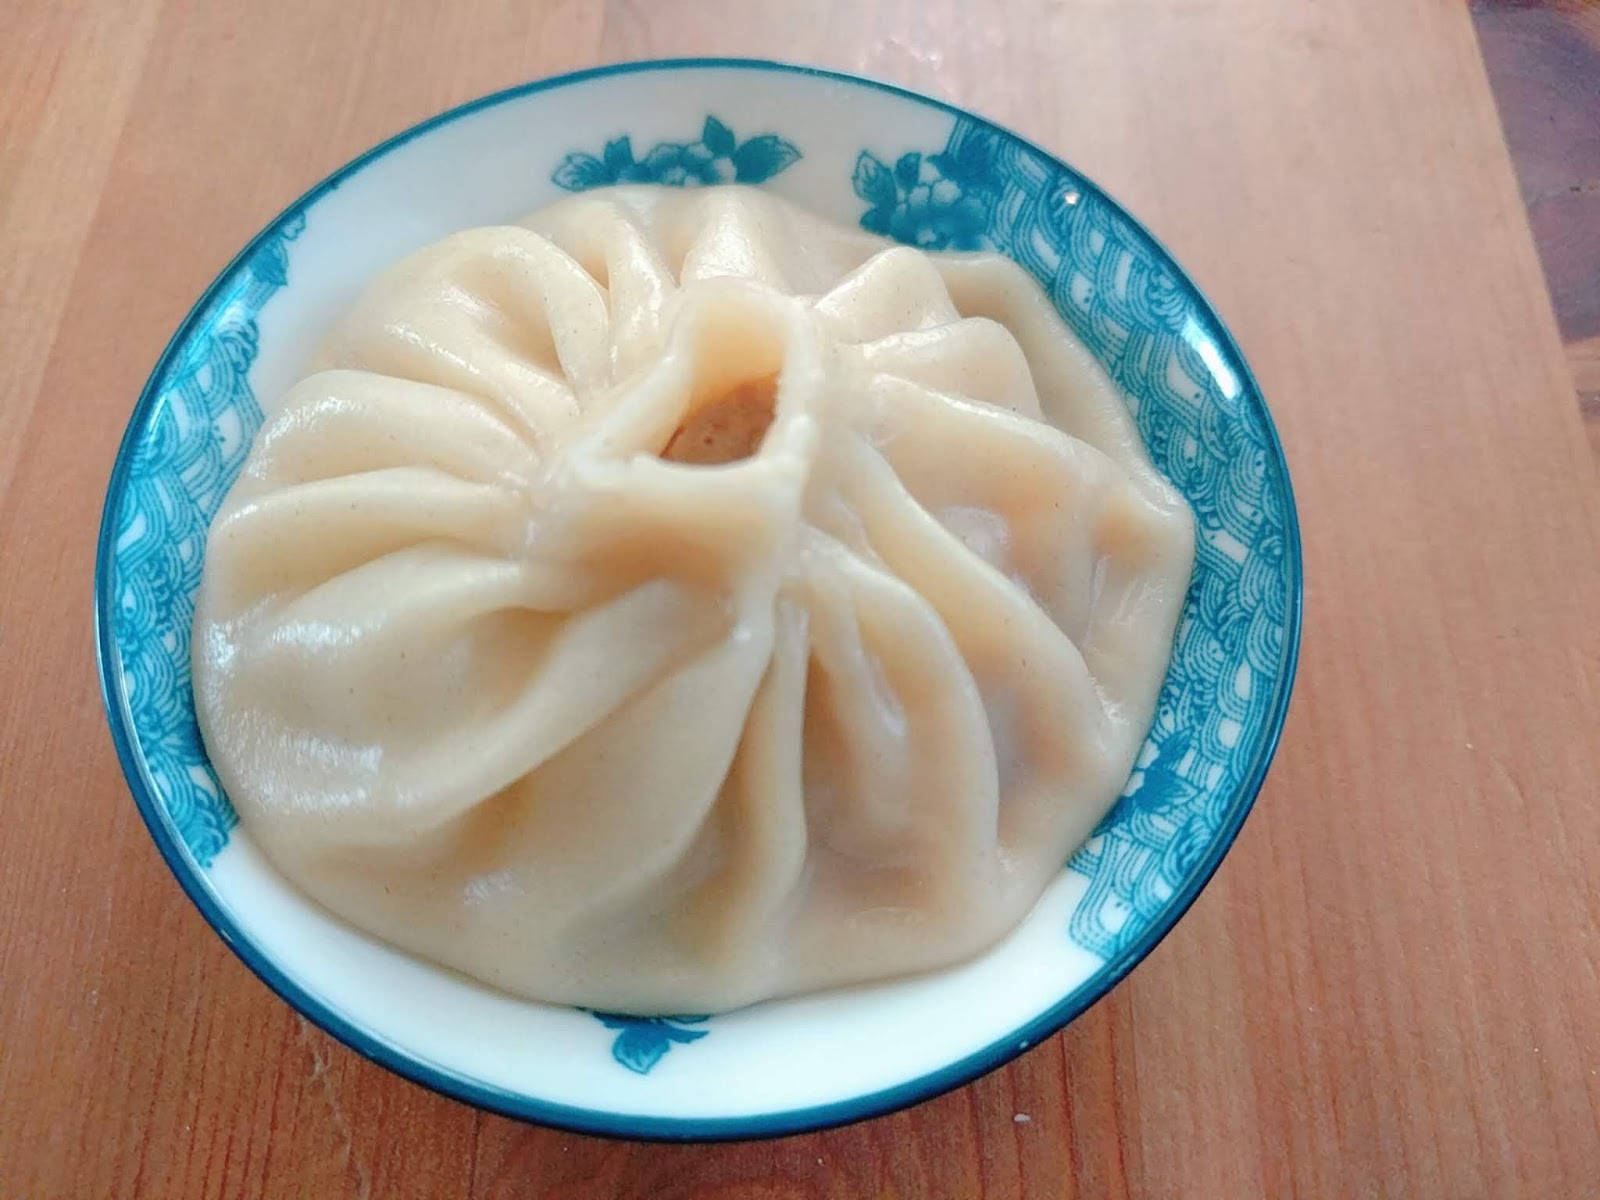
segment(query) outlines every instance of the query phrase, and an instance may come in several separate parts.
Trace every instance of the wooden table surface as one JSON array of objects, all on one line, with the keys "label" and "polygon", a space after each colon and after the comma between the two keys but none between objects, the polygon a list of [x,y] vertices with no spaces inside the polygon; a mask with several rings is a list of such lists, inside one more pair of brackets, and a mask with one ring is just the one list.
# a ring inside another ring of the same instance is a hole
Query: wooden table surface
[{"label": "wooden table surface", "polygon": [[1472,0],[1471,10],[1555,311],[1592,450],[1600,463],[1600,0]]},{"label": "wooden table surface", "polygon": [[[1600,487],[1466,4],[1454,0],[917,0],[507,0],[479,3],[6,0],[0,47],[0,991],[0,1196],[867,1197],[1574,1197],[1595,1195],[1600,1171]],[[90,580],[98,511],[117,440],[144,377],[191,301],[250,233],[313,181],[374,141],[443,107],[530,77],[615,59],[690,53],[775,55],[884,76],[979,109],[1059,151],[1127,201],[1191,270],[1238,334],[1278,418],[1300,499],[1308,579],[1301,677],[1278,761],[1235,850],[1189,917],[1108,1000],[1004,1070],[910,1111],[819,1135],[717,1148],[608,1142],[519,1125],[440,1098],[374,1067],[300,1020],[232,957],[167,875],[120,777],[99,706],[90,635]]]}]

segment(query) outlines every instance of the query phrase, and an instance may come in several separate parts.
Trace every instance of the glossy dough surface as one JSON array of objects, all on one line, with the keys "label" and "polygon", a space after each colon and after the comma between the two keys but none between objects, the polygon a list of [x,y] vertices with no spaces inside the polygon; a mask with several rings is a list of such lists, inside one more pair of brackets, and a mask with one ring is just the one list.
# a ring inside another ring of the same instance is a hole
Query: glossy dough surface
[{"label": "glossy dough surface", "polygon": [[584,193],[511,226],[463,231],[406,259],[370,288],[267,420],[211,531],[193,640],[196,705],[209,754],[247,829],[289,879],[337,914],[398,946],[525,997],[626,1011],[707,1012],[788,993],[942,966],[977,952],[1017,924],[1122,788],[1151,717],[1192,564],[1193,526],[1185,504],[1150,466],[1120,395],[1021,269],[997,255],[929,255],[831,225],[756,190],[623,188]]}]

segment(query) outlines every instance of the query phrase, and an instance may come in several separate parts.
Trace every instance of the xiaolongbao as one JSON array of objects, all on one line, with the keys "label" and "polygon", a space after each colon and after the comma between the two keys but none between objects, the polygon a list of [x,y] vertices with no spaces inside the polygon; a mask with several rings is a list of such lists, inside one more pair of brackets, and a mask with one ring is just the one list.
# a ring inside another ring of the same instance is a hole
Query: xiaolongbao
[{"label": "xiaolongbao", "polygon": [[1022,270],[997,255],[929,255],[830,225],[754,189],[592,191],[510,226],[469,230],[416,253],[374,284],[267,420],[211,531],[193,639],[197,710],[212,762],[252,836],[290,880],[333,911],[391,943],[523,996],[638,1012],[720,1010],[772,996],[945,965],[981,950],[1018,922],[1119,792],[1150,721],[1192,562],[1190,513],[1149,464],[1117,392]]}]

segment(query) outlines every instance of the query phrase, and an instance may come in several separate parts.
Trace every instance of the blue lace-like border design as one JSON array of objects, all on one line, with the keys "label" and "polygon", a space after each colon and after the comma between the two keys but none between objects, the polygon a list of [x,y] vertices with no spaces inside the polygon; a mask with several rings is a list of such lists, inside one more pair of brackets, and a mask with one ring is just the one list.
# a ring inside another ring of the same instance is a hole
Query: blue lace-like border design
[{"label": "blue lace-like border design", "polygon": [[237,818],[204,753],[195,716],[190,673],[190,632],[209,524],[241,468],[263,416],[247,379],[258,349],[257,313],[287,281],[287,245],[305,228],[302,211],[262,244],[196,323],[156,397],[144,435],[132,451],[116,527],[113,564],[114,632],[131,716],[154,788],[189,852],[201,866],[208,866],[226,844]]}]

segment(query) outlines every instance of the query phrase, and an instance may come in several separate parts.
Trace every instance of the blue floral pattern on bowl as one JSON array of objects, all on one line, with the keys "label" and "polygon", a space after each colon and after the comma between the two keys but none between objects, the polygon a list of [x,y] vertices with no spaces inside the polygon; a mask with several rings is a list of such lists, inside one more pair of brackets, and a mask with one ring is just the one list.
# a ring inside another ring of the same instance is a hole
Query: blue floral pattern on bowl
[{"label": "blue floral pattern on bowl", "polygon": [[636,1074],[647,1074],[675,1044],[689,1043],[704,1037],[709,1030],[686,1027],[707,1023],[709,1016],[640,1017],[617,1013],[595,1012],[594,1016],[606,1027],[620,1031],[612,1043],[611,1054],[617,1063]]},{"label": "blue floral pattern on bowl", "polygon": [[859,222],[864,229],[922,249],[966,251],[995,248],[989,235],[995,204],[1002,190],[1002,181],[996,169],[996,148],[991,139],[973,135],[934,155],[910,151],[898,157],[892,168],[865,149],[857,158],[851,184],[857,196],[871,205]]},{"label": "blue floral pattern on bowl", "polygon": [[769,132],[739,142],[730,127],[713,115],[706,116],[699,141],[688,142],[659,142],[641,159],[635,160],[631,136],[622,135],[607,142],[599,156],[576,150],[566,155],[551,176],[552,182],[565,190],[576,191],[624,183],[647,183],[674,186],[691,186],[733,183],[754,185],[766,182],[792,165],[802,155],[792,142]]},{"label": "blue floral pattern on bowl", "polygon": [[[1281,458],[1254,391],[1217,353],[1219,330],[1191,285],[1175,275],[1159,247],[1082,177],[1034,148],[987,124],[958,115],[943,147],[911,147],[894,156],[860,151],[849,180],[863,228],[927,250],[999,250],[1026,267],[1123,391],[1154,462],[1186,496],[1198,520],[1196,568],[1152,729],[1123,795],[1068,865],[1088,880],[1066,930],[1073,942],[1107,962],[1130,949],[1200,869],[1252,798],[1248,775],[1262,767],[1235,748],[1270,744],[1281,713],[1283,678],[1297,622],[1298,548],[1293,507]],[[133,426],[113,478],[102,542],[100,620],[111,632],[102,645],[114,729],[128,739],[153,796],[194,862],[206,868],[224,848],[237,819],[204,754],[194,717],[189,671],[189,634],[208,525],[240,469],[262,417],[248,378],[259,347],[258,313],[289,278],[290,244],[306,226],[305,206],[285,217],[214,287],[156,369],[143,423]],[[611,138],[597,155],[576,149],[563,157],[549,178],[568,192],[626,182],[684,185],[769,182],[803,157],[795,141],[773,131],[738,140],[729,124],[707,115],[697,141],[659,141],[638,159],[629,135]],[[645,1076],[671,1049],[706,1037],[707,1018],[592,1014],[614,1036],[610,1057],[629,1072]]]}]

